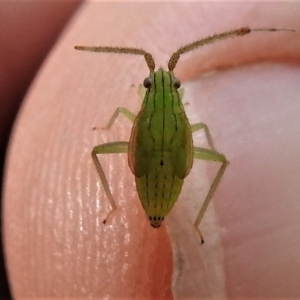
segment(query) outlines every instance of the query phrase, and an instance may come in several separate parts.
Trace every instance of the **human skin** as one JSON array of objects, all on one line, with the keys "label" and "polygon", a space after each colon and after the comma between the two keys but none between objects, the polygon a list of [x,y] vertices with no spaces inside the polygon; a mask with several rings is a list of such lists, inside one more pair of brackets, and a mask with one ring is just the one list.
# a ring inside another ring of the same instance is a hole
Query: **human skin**
[{"label": "human skin", "polygon": [[[54,43],[60,32],[79,4],[79,1],[67,1],[63,0],[59,2],[39,1],[1,1],[0,4],[0,107],[0,171],[2,180],[5,153],[12,125],[25,94],[39,67]],[[0,287],[1,285],[0,297],[4,299],[10,298],[6,277],[2,247],[3,243],[1,239],[0,248]],[[0,228],[2,234],[2,218]],[[0,190],[2,195],[2,184]]]},{"label": "human skin", "polygon": [[63,27],[78,5],[80,1],[61,1],[57,3],[42,1],[27,2],[23,1],[2,1],[0,4],[0,32],[1,36],[0,47],[1,66],[0,71],[0,119],[1,123],[0,132],[0,141],[1,149],[5,144],[15,115],[26,90],[29,86],[39,66],[56,39]]},{"label": "human skin", "polygon": [[[202,121],[208,123],[218,150],[226,155],[230,163],[208,212],[200,226],[206,242],[201,247],[192,225],[201,199],[213,178],[215,169],[203,164],[196,164],[174,209],[166,219],[168,230],[165,225],[158,229],[151,228],[139,202],[125,155],[111,155],[101,157],[114,196],[119,207],[109,224],[104,225],[102,221],[110,210],[110,205],[101,186],[90,157],[91,147],[108,141],[129,140],[130,123],[121,116],[108,133],[102,130],[93,131],[92,126],[104,126],[116,107],[123,106],[137,112],[141,102],[138,98],[137,85],[149,74],[142,57],[77,52],[72,48],[76,45],[119,45],[143,47],[157,58],[157,66],[164,65],[168,56],[180,46],[197,38],[241,26],[299,28],[299,5],[293,4],[171,4],[110,4],[90,3],[82,8],[59,41],[38,75],[28,95],[15,127],[6,168],[6,179],[4,201],[5,250],[10,283],[15,299],[34,297],[113,299],[160,299],[210,297],[296,297],[300,295],[298,284],[299,268],[295,268],[300,241],[297,232],[299,207],[296,196],[300,192],[297,180],[300,170],[297,160],[297,140],[299,112],[299,38],[294,38],[298,33],[259,33],[209,46],[181,58],[175,73],[185,88],[184,98],[191,123]],[[173,297],[171,290],[171,279],[173,268],[180,275],[173,284]],[[205,144],[200,135],[196,135],[195,144]],[[223,71],[199,76],[216,68]],[[172,258],[171,244],[176,251]],[[268,21],[264,15],[268,10]],[[258,64],[266,60],[269,64]]]}]

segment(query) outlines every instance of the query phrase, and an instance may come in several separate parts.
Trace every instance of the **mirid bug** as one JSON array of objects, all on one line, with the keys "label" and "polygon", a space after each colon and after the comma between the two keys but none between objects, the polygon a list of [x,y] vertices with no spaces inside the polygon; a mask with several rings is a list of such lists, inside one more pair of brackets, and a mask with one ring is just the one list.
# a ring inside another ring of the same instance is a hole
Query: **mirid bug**
[{"label": "mirid bug", "polygon": [[[88,51],[140,55],[144,56],[150,72],[149,76],[145,78],[143,84],[146,90],[141,109],[137,115],[122,107],[117,108],[107,124],[106,129],[110,128],[120,113],[134,123],[129,142],[118,141],[95,146],[92,151],[91,155],[112,208],[105,221],[117,207],[109,187],[105,174],[97,156],[98,154],[127,153],[129,166],[135,177],[136,185],[140,200],[153,228],[158,228],[177,200],[181,191],[184,181],[192,168],[194,159],[220,162],[221,166],[210,188],[202,206],[195,220],[194,225],[203,242],[202,236],[198,227],[228,164],[226,157],[215,149],[208,126],[202,123],[190,125],[182,103],[182,91],[179,79],[175,77],[173,72],[181,55],[204,45],[228,38],[242,36],[254,31],[266,31],[270,32],[281,31],[296,31],[291,29],[260,28],[254,29],[244,27],[238,29],[213,35],[183,46],[173,53],[168,63],[168,72],[161,68],[155,71],[155,63],[151,54],[142,49],[135,48],[103,46],[98,47],[76,46],[74,49]],[[192,136],[193,132],[204,129],[208,143],[209,149],[194,146]]]}]

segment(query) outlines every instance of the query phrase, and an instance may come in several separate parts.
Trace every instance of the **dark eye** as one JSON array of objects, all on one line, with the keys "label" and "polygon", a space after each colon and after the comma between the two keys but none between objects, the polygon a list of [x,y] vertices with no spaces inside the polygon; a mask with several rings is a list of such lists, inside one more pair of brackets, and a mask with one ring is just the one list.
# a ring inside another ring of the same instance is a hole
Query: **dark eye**
[{"label": "dark eye", "polygon": [[181,84],[180,80],[178,78],[174,78],[174,84],[175,88],[178,88],[176,89],[180,88]]},{"label": "dark eye", "polygon": [[152,81],[150,77],[146,77],[144,80],[143,84],[145,88],[150,88],[152,84]]}]

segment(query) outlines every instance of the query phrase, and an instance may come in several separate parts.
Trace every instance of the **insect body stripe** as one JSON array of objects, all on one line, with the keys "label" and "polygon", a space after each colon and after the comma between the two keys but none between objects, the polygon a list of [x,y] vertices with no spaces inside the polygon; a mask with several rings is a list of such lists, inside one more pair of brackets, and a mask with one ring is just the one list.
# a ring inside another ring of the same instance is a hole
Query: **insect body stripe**
[{"label": "insect body stripe", "polygon": [[162,80],[163,94],[162,92],[163,97],[162,102],[163,100],[163,125],[162,138],[161,155],[161,160],[164,160],[164,148],[165,132],[165,104],[166,98],[165,91],[164,76],[162,76]]},{"label": "insect body stripe", "polygon": [[150,205],[149,200],[149,185],[148,178],[148,174],[146,174],[146,179],[147,193],[147,205],[149,206]]}]

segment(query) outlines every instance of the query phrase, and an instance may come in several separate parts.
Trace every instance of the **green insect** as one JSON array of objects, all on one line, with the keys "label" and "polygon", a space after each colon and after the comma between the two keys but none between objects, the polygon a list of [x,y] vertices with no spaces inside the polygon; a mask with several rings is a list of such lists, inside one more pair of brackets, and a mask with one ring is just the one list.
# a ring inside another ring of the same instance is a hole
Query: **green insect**
[{"label": "green insect", "polygon": [[[201,221],[215,191],[218,186],[228,164],[226,157],[215,149],[208,126],[204,123],[190,124],[186,115],[182,102],[183,91],[180,87],[180,80],[175,77],[173,72],[181,55],[204,45],[232,37],[242,36],[254,31],[296,31],[291,29],[284,29],[266,28],[252,29],[245,27],[207,37],[179,48],[171,57],[168,63],[168,72],[161,68],[155,71],[155,63],[151,54],[141,49],[122,47],[98,47],[76,46],[75,49],[96,52],[103,52],[124,54],[143,55],[150,70],[149,77],[145,78],[143,85],[146,90],[140,112],[136,115],[122,107],[117,108],[107,124],[106,129],[110,128],[120,113],[133,122],[133,126],[129,142],[121,141],[98,145],[93,148],[91,155],[112,208],[105,221],[117,207],[110,190],[105,174],[97,156],[98,154],[127,153],[129,166],[135,177],[137,190],[143,207],[150,221],[151,226],[158,228],[177,200],[181,191],[184,181],[192,168],[194,159],[219,162],[221,166],[211,186],[194,223],[196,229],[203,243],[203,239],[198,226]],[[192,136],[197,130],[204,130],[209,145],[209,149],[194,146]]]}]

